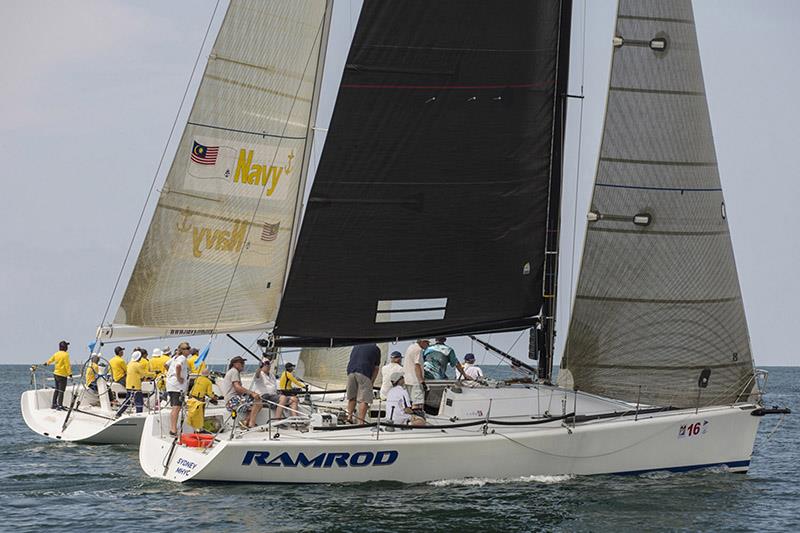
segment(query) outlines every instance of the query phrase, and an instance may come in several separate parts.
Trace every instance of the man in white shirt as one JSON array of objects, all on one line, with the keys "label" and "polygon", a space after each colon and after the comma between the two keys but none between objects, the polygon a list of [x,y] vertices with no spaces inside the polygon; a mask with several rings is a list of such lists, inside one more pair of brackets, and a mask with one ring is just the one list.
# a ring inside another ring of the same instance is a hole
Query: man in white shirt
[{"label": "man in white shirt", "polygon": [[179,346],[176,354],[171,361],[167,371],[166,388],[171,408],[170,419],[170,436],[177,436],[178,432],[177,424],[179,415],[183,402],[183,398],[188,388],[188,366],[187,357],[190,351],[190,347],[188,343],[183,342]]},{"label": "man in white shirt", "polygon": [[249,429],[256,425],[256,416],[262,407],[261,396],[256,392],[243,387],[241,380],[241,372],[244,368],[245,364],[245,360],[240,356],[236,356],[230,360],[229,367],[221,383],[220,388],[227,405],[232,405],[240,404],[250,396],[253,400],[252,405],[246,425]]},{"label": "man in white shirt", "polygon": [[253,390],[261,396],[263,402],[273,402],[266,405],[269,407],[273,407],[277,404],[279,399],[277,378],[272,372],[270,359],[264,358],[260,367],[256,371],[253,382]]},{"label": "man in white shirt", "polygon": [[405,384],[410,390],[410,396],[413,409],[424,409],[424,381],[423,360],[422,353],[430,344],[428,339],[419,339],[407,348],[403,358],[403,363]]},{"label": "man in white shirt", "polygon": [[481,369],[475,363],[475,357],[473,353],[469,353],[464,356],[464,362],[463,369],[465,374],[474,380],[483,379],[484,375]]},{"label": "man in white shirt", "polygon": [[386,420],[396,424],[426,425],[424,418],[414,415],[411,406],[411,400],[407,391],[404,385],[404,373],[401,371],[396,371],[390,375],[390,382],[392,386],[387,393],[386,412]]},{"label": "man in white shirt", "polygon": [[390,379],[391,375],[396,372],[404,372],[403,366],[401,366],[402,358],[402,354],[398,351],[393,351],[390,355],[388,363],[381,368],[382,382],[380,393],[380,397],[385,401],[387,397],[386,395],[392,386]]}]

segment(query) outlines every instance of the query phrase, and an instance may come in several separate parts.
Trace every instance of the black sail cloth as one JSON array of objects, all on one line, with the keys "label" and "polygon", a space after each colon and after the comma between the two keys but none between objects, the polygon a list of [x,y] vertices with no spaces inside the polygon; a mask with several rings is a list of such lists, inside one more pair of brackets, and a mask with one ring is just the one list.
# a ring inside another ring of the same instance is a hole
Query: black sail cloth
[{"label": "black sail cloth", "polygon": [[539,312],[542,300],[542,266],[554,138],[555,107],[560,104],[556,77],[559,60],[565,61],[569,51],[559,48],[561,10],[569,8],[559,2],[485,1],[366,0],[363,7],[345,69],[325,145],[311,193],[275,330],[276,335],[304,337],[304,342],[400,338],[439,333],[520,328]]}]

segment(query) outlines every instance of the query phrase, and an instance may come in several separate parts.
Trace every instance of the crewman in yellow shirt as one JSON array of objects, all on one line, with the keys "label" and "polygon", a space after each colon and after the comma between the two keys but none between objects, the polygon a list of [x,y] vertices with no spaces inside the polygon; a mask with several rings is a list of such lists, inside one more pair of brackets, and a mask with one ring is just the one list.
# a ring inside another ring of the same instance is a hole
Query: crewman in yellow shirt
[{"label": "crewman in yellow shirt", "polygon": [[72,375],[72,371],[68,352],[67,352],[69,344],[67,341],[60,341],[59,346],[59,351],[55,352],[43,365],[47,366],[55,364],[53,373],[55,382],[55,388],[52,399],[51,409],[63,409],[63,399],[67,384],[67,379]]},{"label": "crewman in yellow shirt", "polygon": [[142,364],[141,360],[142,356],[141,352],[137,350],[133,352],[131,359],[127,366],[126,381],[126,388],[128,391],[128,397],[132,396],[136,412],[140,414],[143,410],[143,404],[142,381],[146,378],[153,377],[147,368],[146,363]]},{"label": "crewman in yellow shirt", "polygon": [[115,355],[110,359],[109,364],[111,369],[113,381],[122,385],[125,386],[125,381],[127,365],[124,359],[124,349],[121,345],[114,348]]},{"label": "crewman in yellow shirt", "polygon": [[196,366],[196,362],[199,357],[199,350],[196,348],[192,348],[190,353],[191,355],[187,358],[190,374],[201,374],[202,370],[206,368],[207,366],[204,360],[199,366]]},{"label": "crewman in yellow shirt", "polygon": [[100,358],[98,354],[93,353],[90,361],[86,368],[85,377],[85,383],[86,387],[91,389],[96,392],[97,390],[96,380],[98,375],[100,374],[99,366],[99,362]]},{"label": "crewman in yellow shirt", "polygon": [[190,392],[190,397],[187,403],[187,423],[197,430],[203,427],[205,420],[204,412],[205,408],[205,401],[208,397],[211,403],[217,404],[217,397],[213,391],[213,385],[209,377],[209,369],[203,368],[200,376],[198,376]]},{"label": "crewman in yellow shirt", "polygon": [[169,356],[163,354],[162,350],[156,347],[153,351],[153,355],[149,360],[149,371],[154,374],[157,387],[159,391],[164,392],[166,388],[165,385],[165,381],[167,369],[165,363],[169,360]]},{"label": "crewman in yellow shirt", "polygon": [[288,403],[290,404],[291,414],[289,416],[295,415],[298,407],[299,402],[297,396],[297,391],[293,385],[301,388],[306,387],[306,384],[294,377],[292,373],[294,369],[294,364],[286,362],[284,370],[279,379],[278,386],[280,395],[275,415],[277,419],[281,419],[283,414],[284,406]]}]

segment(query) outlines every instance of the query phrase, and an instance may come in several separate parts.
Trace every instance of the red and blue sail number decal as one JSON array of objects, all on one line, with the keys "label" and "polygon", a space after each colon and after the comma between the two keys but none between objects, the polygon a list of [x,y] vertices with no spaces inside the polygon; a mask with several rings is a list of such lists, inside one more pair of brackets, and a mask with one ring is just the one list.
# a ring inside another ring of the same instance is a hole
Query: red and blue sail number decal
[{"label": "red and blue sail number decal", "polygon": [[709,428],[709,421],[705,420],[696,422],[689,424],[680,425],[678,432],[678,439],[696,437],[706,434]]}]

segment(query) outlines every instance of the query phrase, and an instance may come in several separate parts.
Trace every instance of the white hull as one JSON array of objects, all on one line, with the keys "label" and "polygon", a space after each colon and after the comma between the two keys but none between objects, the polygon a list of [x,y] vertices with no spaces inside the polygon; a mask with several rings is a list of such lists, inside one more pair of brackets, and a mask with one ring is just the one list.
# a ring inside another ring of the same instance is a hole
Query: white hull
[{"label": "white hull", "polygon": [[[165,409],[168,413],[170,408],[159,405],[154,395],[148,395],[153,389],[153,385],[150,381],[143,384],[145,394],[144,411],[137,414],[130,409],[117,418],[117,407],[112,407],[106,397],[107,388],[104,381],[98,379],[98,385],[103,394],[95,394],[94,406],[88,402],[87,390],[78,388],[78,397],[82,402],[68,414],[68,410],[54,410],[50,408],[53,392],[52,388],[33,389],[24,392],[21,397],[21,411],[24,419],[29,428],[40,435],[57,440],[93,444],[118,444],[139,445],[145,421],[147,415]],[[206,417],[223,414],[227,411],[221,406],[206,406]],[[63,405],[68,408],[72,403],[72,395],[74,388],[70,384],[64,393]],[[214,385],[215,394],[219,394],[218,388]]]},{"label": "white hull", "polygon": [[[475,478],[517,478],[522,476],[561,475],[623,474],[659,470],[679,471],[720,465],[732,471],[744,472],[748,469],[759,418],[750,414],[756,406],[737,405],[661,412],[606,418],[577,422],[558,420],[532,426],[489,425],[454,429],[418,429],[375,432],[374,428],[303,432],[282,429],[279,439],[271,438],[267,431],[249,431],[230,439],[229,434],[221,434],[210,450],[173,445],[173,439],[164,438],[159,416],[147,417],[140,448],[140,463],[149,476],[179,482],[190,480],[289,483],[341,483],[375,481],[423,482],[442,479]],[[589,408],[578,412],[591,412],[593,398],[580,395],[578,404]],[[549,388],[554,396],[569,393]],[[450,423],[446,418],[437,418],[434,423]]]},{"label": "white hull", "polygon": [[[53,389],[38,389],[23,392],[21,399],[21,409],[23,418],[30,429],[43,436],[57,440],[72,442],[99,444],[138,444],[142,435],[146,414],[128,414],[115,418],[115,412],[94,406],[81,406],[79,411],[73,411],[65,428],[64,423],[67,417],[67,411],[58,411],[50,408]],[[71,386],[65,393],[64,405],[68,406],[71,400]]]}]

